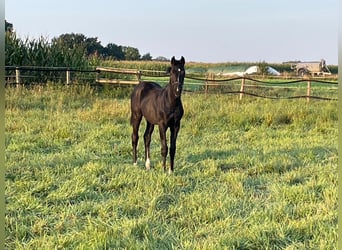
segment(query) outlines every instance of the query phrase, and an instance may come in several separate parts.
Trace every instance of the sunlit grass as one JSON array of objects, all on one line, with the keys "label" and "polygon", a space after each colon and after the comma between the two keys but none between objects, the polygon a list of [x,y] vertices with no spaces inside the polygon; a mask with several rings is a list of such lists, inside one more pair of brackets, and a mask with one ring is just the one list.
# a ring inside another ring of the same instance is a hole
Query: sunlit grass
[{"label": "sunlit grass", "polygon": [[144,167],[142,134],[144,129],[144,122],[140,131],[138,167],[132,165],[129,98],[106,91],[98,91],[86,86],[53,87],[49,86],[42,88],[7,88],[6,94],[6,248],[12,249],[173,249],[336,249],[337,239],[337,102],[294,100],[268,100],[249,98],[238,100],[238,96],[185,94],[183,98],[185,112],[177,142],[175,173],[171,176],[164,174],[161,166],[160,147],[158,131],[154,131],[151,147],[153,169],[147,172]]}]

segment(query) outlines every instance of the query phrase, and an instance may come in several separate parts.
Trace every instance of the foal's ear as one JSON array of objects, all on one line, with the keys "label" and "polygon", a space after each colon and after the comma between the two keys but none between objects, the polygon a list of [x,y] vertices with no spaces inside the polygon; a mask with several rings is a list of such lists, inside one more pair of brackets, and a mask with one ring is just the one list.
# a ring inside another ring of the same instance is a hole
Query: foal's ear
[{"label": "foal's ear", "polygon": [[185,61],[185,60],[183,56],[181,58],[181,62],[184,67]]},{"label": "foal's ear", "polygon": [[176,60],[175,59],[174,55],[171,60],[171,65],[174,65]]}]

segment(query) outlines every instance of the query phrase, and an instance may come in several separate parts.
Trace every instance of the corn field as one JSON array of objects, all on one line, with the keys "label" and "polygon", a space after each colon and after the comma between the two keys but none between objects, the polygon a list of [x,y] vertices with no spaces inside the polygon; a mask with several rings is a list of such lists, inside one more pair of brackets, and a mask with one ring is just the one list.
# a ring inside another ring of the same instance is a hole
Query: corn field
[{"label": "corn field", "polygon": [[84,53],[83,48],[75,48],[71,50],[64,48],[62,44],[54,43],[50,42],[47,38],[42,37],[35,39],[30,40],[29,38],[22,40],[16,37],[15,33],[6,33],[5,60],[5,65],[10,66],[33,66],[56,67],[75,67],[79,68],[88,66],[88,60],[84,57]]}]

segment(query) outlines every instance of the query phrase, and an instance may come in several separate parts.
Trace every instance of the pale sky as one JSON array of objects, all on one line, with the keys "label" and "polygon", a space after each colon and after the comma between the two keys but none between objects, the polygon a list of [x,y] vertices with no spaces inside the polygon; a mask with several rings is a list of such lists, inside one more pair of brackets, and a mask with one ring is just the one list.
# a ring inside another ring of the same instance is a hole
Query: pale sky
[{"label": "pale sky", "polygon": [[17,34],[23,38],[36,38],[43,36],[51,39],[65,33],[81,33],[88,37],[97,37],[103,46],[111,43],[138,48],[141,55],[149,52],[153,58],[163,56],[168,58],[185,56],[186,61],[207,62],[258,62],[262,61],[278,63],[291,60],[314,61],[324,58],[328,64],[338,64],[338,0],[332,0],[183,0],[159,0],[154,1],[132,0],[122,0],[118,1],[102,0],[91,1],[87,0],[32,0],[28,1],[20,0],[5,0],[5,17],[7,21],[12,23]]}]

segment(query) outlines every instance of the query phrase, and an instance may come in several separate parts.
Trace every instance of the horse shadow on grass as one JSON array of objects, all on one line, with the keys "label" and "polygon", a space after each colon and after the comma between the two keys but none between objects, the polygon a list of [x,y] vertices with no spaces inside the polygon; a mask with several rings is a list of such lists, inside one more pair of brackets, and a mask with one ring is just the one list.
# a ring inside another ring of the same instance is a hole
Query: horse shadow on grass
[{"label": "horse shadow on grass", "polygon": [[196,165],[207,160],[213,160],[217,161],[217,169],[223,172],[227,172],[231,170],[238,169],[244,169],[248,168],[248,167],[245,162],[243,162],[233,163],[229,161],[229,158],[238,153],[237,152],[236,150],[222,150],[208,149],[204,151],[196,154],[191,154],[187,156],[186,161],[191,165]]},{"label": "horse shadow on grass", "polygon": [[215,150],[205,150],[205,151],[198,154],[192,154],[188,155],[187,160],[188,162],[193,163],[194,163],[208,159],[212,159],[219,160],[228,159],[226,158],[233,154],[232,153],[231,151]]},{"label": "horse shadow on grass", "polygon": [[249,154],[246,155],[246,159],[230,159],[239,153],[239,150],[222,150],[208,149],[202,152],[188,155],[186,161],[193,166],[210,159],[217,161],[217,169],[223,172],[227,172],[237,170],[242,171],[246,171],[248,175],[271,174],[269,173],[282,174],[295,170],[299,168],[304,168],[311,164],[317,164],[335,159],[337,159],[337,149],[333,147],[328,148],[318,146],[312,147],[295,148],[291,150],[287,150],[283,149],[279,150],[274,150],[263,154],[262,151],[252,150],[250,153],[255,155],[249,157]]}]

